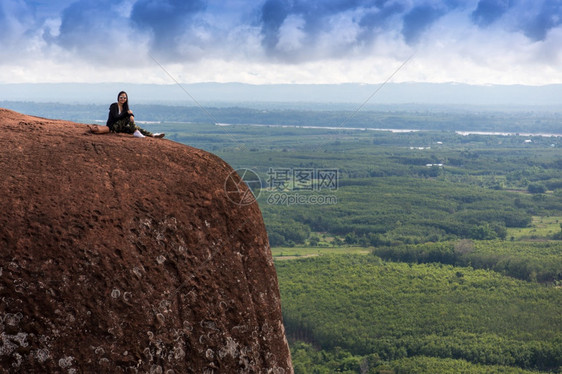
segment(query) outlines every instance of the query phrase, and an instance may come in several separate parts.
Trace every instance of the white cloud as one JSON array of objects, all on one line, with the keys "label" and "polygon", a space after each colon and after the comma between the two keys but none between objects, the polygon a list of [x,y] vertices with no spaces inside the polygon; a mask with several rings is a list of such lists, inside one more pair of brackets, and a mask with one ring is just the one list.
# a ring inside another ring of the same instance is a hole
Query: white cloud
[{"label": "white cloud", "polygon": [[[78,0],[71,8],[63,1],[54,2],[51,9],[48,1],[40,1],[40,11],[20,0],[3,0],[0,4],[0,40],[2,51],[0,58],[0,83],[15,82],[101,82],[171,83],[170,79],[152,59],[151,54],[177,79],[186,83],[215,81],[219,82],[274,83],[339,83],[348,82],[381,83],[413,53],[413,58],[392,80],[396,82],[408,81],[459,82],[478,84],[537,84],[562,83],[562,26],[556,8],[547,8],[544,1],[530,3],[523,0],[511,8],[500,8],[497,14],[484,15],[485,25],[475,22],[473,15],[478,0],[448,9],[440,1],[424,2],[446,12],[421,29],[415,43],[406,44],[402,27],[404,16],[417,2],[398,0],[386,3],[386,8],[369,9],[333,1],[333,8],[322,2],[293,0],[285,18],[273,20],[268,31],[275,45],[265,45],[260,13],[263,3],[238,0],[223,5],[217,1],[209,1],[208,6],[184,11],[187,17],[169,30],[164,23],[142,28],[130,19],[136,0],[90,2]],[[535,21],[546,14],[550,23],[547,28]],[[152,22],[150,18],[144,18],[143,22]]]},{"label": "white cloud", "polygon": [[306,35],[303,29],[305,22],[302,16],[292,15],[285,19],[279,30],[279,38],[276,48],[284,53],[289,53],[303,49]]}]

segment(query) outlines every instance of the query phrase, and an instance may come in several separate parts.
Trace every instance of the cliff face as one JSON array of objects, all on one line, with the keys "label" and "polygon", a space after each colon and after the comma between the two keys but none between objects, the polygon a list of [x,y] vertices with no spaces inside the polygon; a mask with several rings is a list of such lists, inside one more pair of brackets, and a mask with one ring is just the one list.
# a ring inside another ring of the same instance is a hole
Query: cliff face
[{"label": "cliff face", "polygon": [[169,141],[149,138],[139,139],[119,134],[91,135],[85,125],[26,116],[0,108],[0,367],[12,372],[108,373],[113,372],[190,373],[292,373],[289,351],[283,329],[277,280],[262,218],[257,204],[242,205],[225,192],[225,182],[229,180],[232,170],[224,161],[209,153]]}]

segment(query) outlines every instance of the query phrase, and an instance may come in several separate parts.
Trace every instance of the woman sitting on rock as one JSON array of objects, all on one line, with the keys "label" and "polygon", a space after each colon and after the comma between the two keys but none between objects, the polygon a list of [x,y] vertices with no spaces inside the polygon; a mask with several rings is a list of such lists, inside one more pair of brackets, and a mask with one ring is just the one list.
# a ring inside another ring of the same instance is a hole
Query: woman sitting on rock
[{"label": "woman sitting on rock", "polygon": [[136,137],[141,138],[147,136],[160,138],[164,137],[164,134],[160,133],[153,134],[150,132],[141,128],[135,124],[133,112],[129,109],[128,100],[128,95],[124,90],[118,93],[118,101],[110,105],[108,118],[107,120],[106,127],[101,126],[97,127],[91,127],[92,132],[100,134],[109,132],[124,133],[132,134]]}]

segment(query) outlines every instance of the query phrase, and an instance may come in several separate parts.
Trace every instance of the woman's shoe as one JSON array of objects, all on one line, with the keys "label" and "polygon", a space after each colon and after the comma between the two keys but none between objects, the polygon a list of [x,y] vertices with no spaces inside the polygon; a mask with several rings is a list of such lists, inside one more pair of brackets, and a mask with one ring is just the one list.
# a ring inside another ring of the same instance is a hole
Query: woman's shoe
[{"label": "woman's shoe", "polygon": [[162,138],[166,135],[163,133],[156,133],[152,135],[154,138]]},{"label": "woman's shoe", "polygon": [[135,132],[133,134],[134,137],[138,138],[142,138],[146,137],[138,130],[135,130]]}]

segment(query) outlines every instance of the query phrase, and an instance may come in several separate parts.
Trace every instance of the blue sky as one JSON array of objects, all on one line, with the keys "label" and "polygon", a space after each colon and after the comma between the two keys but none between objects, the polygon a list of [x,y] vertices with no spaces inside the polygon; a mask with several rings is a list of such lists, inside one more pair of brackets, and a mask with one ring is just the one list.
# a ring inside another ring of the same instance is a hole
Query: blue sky
[{"label": "blue sky", "polygon": [[393,78],[393,82],[457,82],[473,84],[519,84],[542,85],[562,82],[562,0],[195,0],[80,0],[76,1],[42,0],[0,0],[0,83],[41,82],[93,82],[173,83],[162,67],[179,82],[240,82],[256,84],[281,83],[380,83],[389,77],[404,61],[413,56]]}]

